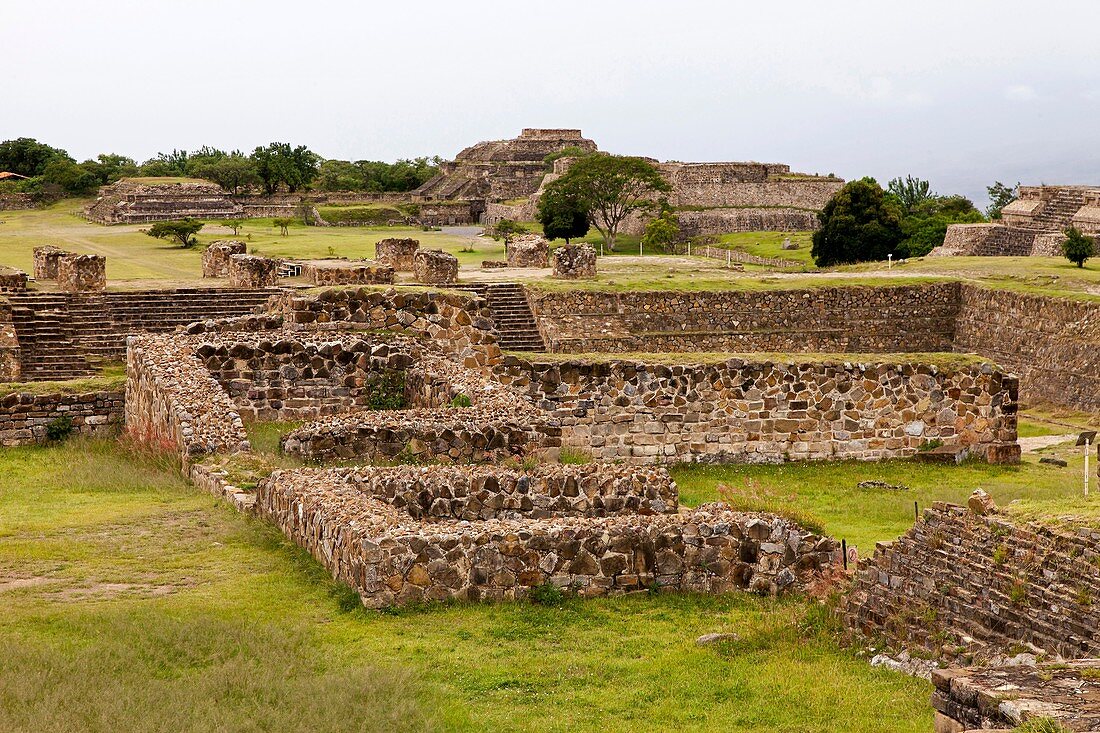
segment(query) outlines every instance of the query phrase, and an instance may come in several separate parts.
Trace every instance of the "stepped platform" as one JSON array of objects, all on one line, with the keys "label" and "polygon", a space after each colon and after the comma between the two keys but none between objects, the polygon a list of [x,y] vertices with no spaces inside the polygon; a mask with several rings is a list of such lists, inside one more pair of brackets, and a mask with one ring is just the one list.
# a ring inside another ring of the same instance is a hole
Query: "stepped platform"
[{"label": "stepped platform", "polygon": [[472,291],[485,298],[488,304],[490,312],[499,334],[501,349],[513,351],[536,352],[546,351],[546,347],[527,297],[524,287],[517,283],[501,283],[497,284],[463,284],[462,289]]}]

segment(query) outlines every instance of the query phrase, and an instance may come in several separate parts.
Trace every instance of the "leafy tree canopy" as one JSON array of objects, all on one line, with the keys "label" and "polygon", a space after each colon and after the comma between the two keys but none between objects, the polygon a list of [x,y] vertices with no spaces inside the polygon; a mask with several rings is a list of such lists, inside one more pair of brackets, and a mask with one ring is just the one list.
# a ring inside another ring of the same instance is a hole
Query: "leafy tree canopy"
[{"label": "leafy tree canopy", "polygon": [[275,142],[263,147],[258,147],[253,151],[252,158],[256,166],[256,171],[267,193],[275,193],[282,184],[292,193],[306,187],[316,178],[321,158],[304,146],[291,147],[288,143]]},{"label": "leafy tree canopy", "polygon": [[181,247],[186,248],[194,246],[197,242],[194,236],[203,228],[204,223],[192,218],[187,218],[179,221],[162,221],[154,223],[145,233],[149,236],[160,239],[175,240]]},{"label": "leafy tree canopy", "polygon": [[6,171],[29,177],[39,176],[43,174],[48,164],[57,159],[65,160],[71,163],[75,161],[63,150],[55,148],[31,138],[24,137],[0,142],[0,171]]},{"label": "leafy tree canopy", "polygon": [[898,206],[887,198],[882,188],[870,177],[849,182],[834,195],[819,214],[820,228],[814,233],[811,253],[818,266],[825,267],[834,265],[887,259],[888,255],[895,254],[904,236],[901,224],[901,213]]},{"label": "leafy tree canopy", "polygon": [[641,242],[644,247],[668,252],[679,236],[679,228],[677,218],[669,211],[664,211],[662,215],[649,221],[646,225]]},{"label": "leafy tree canopy", "polygon": [[568,191],[550,187],[539,199],[538,208],[536,217],[543,228],[544,235],[549,239],[565,239],[567,244],[571,239],[585,236],[590,228],[588,210],[582,201],[570,196]]},{"label": "leafy tree canopy", "polygon": [[990,204],[985,211],[990,219],[1000,219],[1003,208],[1016,198],[1020,184],[1010,187],[998,181],[986,188],[990,199]]},{"label": "leafy tree canopy", "polygon": [[1076,228],[1071,226],[1065,230],[1066,239],[1062,242],[1062,249],[1064,257],[1079,267],[1084,267],[1085,262],[1096,254],[1096,243],[1094,239],[1087,236]]}]

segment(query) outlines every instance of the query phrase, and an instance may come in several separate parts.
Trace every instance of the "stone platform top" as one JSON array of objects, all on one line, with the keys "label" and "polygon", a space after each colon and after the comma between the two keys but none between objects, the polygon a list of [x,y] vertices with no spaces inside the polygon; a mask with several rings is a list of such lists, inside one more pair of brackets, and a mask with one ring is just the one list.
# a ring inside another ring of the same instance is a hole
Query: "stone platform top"
[{"label": "stone platform top", "polygon": [[1011,729],[1035,718],[1052,718],[1071,731],[1100,731],[1100,659],[1083,659],[1065,663],[982,668],[933,670],[932,679],[935,686],[932,701],[937,714],[936,732],[953,733],[977,729]]}]

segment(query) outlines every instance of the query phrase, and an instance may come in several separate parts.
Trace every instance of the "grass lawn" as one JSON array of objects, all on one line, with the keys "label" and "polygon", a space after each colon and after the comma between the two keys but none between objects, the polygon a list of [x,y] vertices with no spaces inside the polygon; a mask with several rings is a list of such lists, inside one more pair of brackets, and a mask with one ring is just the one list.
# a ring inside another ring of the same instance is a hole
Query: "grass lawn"
[{"label": "grass lawn", "polygon": [[[816,605],[797,599],[778,602],[741,594],[722,597],[659,595],[567,603],[556,609],[523,604],[478,605],[456,604],[376,614],[356,607],[355,598],[265,522],[239,514],[186,484],[168,463],[139,463],[110,442],[72,442],[60,447],[0,450],[0,636],[6,656],[0,668],[0,729],[7,731],[77,730],[116,731],[158,730],[309,731],[441,730],[596,731],[678,730],[824,732],[922,732],[931,729],[930,685],[880,669],[837,647]],[[711,631],[735,631],[741,639],[713,647],[697,647],[694,638]]]},{"label": "grass lawn", "polygon": [[[815,266],[811,256],[812,232],[739,232],[719,236],[719,246],[741,250],[756,256],[791,260],[810,267]],[[787,238],[800,247],[795,250],[783,250],[782,245]]]},{"label": "grass lawn", "polygon": [[[875,542],[890,540],[905,532],[914,521],[914,501],[922,510],[938,500],[962,504],[976,487],[986,489],[1001,507],[1024,519],[1073,515],[1095,523],[1100,521],[1100,492],[1094,491],[1087,500],[1082,496],[1083,453],[1068,443],[1024,456],[1020,466],[993,466],[973,461],[959,466],[929,465],[910,460],[875,462],[844,461],[791,463],[778,466],[725,465],[681,465],[672,469],[684,504],[692,505],[720,499],[719,486],[728,486],[740,508],[779,511],[820,525],[827,533],[857,546],[865,556],[872,551]],[[1037,463],[1042,454],[1065,458],[1070,465],[1064,468]],[[859,488],[861,481],[880,481],[908,489]]]}]

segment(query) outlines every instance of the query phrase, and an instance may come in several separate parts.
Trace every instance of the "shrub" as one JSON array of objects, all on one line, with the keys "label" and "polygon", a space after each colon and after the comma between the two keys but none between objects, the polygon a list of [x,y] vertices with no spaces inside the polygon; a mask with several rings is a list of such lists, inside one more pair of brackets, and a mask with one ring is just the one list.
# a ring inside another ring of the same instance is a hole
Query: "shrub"
[{"label": "shrub", "polygon": [[943,440],[938,438],[922,441],[919,445],[917,450],[920,452],[928,452],[934,450],[943,446],[944,444]]},{"label": "shrub", "polygon": [[901,213],[896,204],[887,199],[881,187],[872,179],[860,179],[848,183],[834,195],[819,214],[820,227],[813,235],[812,257],[819,267],[859,262],[885,260],[889,254],[895,254],[904,236],[901,224]]},{"label": "shrub", "polygon": [[461,393],[454,396],[450,402],[450,408],[467,408],[472,406],[472,400],[466,395]]},{"label": "shrub", "polygon": [[372,385],[367,398],[367,409],[374,410],[396,410],[403,409],[406,403],[405,396],[405,376],[402,371],[393,369],[383,370],[376,382]]},{"label": "shrub", "polygon": [[531,589],[528,596],[532,603],[539,605],[551,607],[559,606],[566,600],[566,594],[562,589],[548,582]]},{"label": "shrub", "polygon": [[48,441],[55,442],[63,441],[71,435],[74,429],[73,420],[68,416],[61,416],[49,422],[46,426],[46,435]]},{"label": "shrub", "polygon": [[495,240],[504,240],[508,243],[514,235],[523,233],[527,230],[521,224],[509,219],[503,219],[485,230],[485,233]]},{"label": "shrub", "polygon": [[1085,262],[1095,254],[1095,241],[1074,227],[1070,227],[1065,230],[1066,239],[1062,242],[1062,250],[1064,257],[1079,267],[1084,267]]},{"label": "shrub", "polygon": [[182,248],[189,248],[195,245],[197,241],[194,236],[203,228],[204,223],[191,218],[186,218],[179,221],[162,221],[154,223],[145,233],[149,236],[160,239],[175,240]]},{"label": "shrub", "polygon": [[559,456],[559,463],[564,464],[580,465],[593,463],[593,457],[591,453],[585,450],[568,446],[565,446],[560,449]]}]

